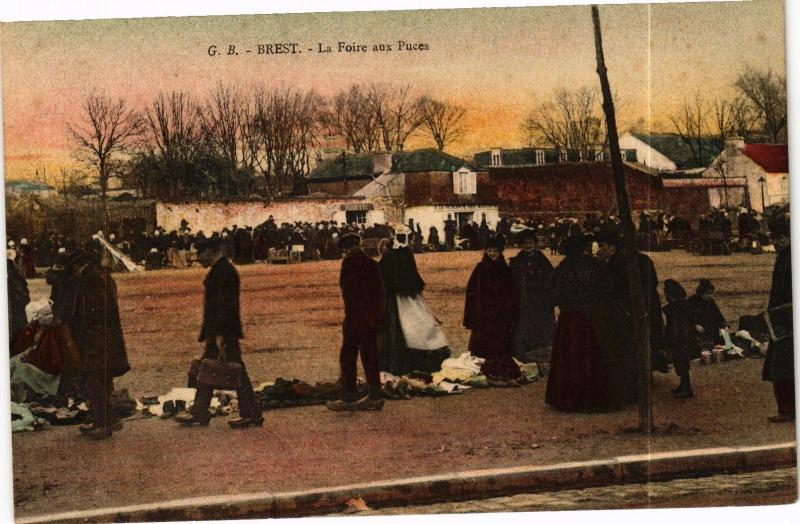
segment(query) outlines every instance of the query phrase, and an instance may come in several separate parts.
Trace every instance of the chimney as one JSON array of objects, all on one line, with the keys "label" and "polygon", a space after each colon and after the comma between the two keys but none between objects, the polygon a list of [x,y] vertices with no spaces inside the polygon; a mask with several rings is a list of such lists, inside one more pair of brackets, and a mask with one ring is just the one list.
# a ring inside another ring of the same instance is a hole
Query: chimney
[{"label": "chimney", "polygon": [[741,137],[731,137],[726,140],[725,151],[727,156],[735,156],[739,154],[744,149],[745,145],[744,139]]},{"label": "chimney", "polygon": [[373,176],[379,176],[391,172],[392,168],[392,152],[378,152],[373,154]]},{"label": "chimney", "polygon": [[493,148],[490,152],[491,157],[490,158],[490,166],[502,166],[502,148]]}]

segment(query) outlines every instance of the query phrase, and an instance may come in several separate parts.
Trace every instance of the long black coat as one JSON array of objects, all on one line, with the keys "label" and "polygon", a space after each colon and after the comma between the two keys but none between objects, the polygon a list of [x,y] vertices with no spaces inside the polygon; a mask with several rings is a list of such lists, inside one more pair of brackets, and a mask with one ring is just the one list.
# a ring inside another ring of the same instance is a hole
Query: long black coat
[{"label": "long black coat", "polygon": [[226,338],[243,338],[242,325],[240,315],[240,280],[236,270],[227,257],[223,256],[212,266],[204,281],[205,294],[204,299],[203,322],[198,341],[213,341],[217,335]]},{"label": "long black coat", "polygon": [[[650,330],[650,340],[651,352],[655,354],[664,347],[664,324],[658,287],[659,282],[655,267],[650,257],[642,253],[637,253],[637,259],[639,266],[642,289],[644,295]],[[630,298],[630,292],[627,273],[627,267],[623,253],[618,249],[607,262],[607,269],[613,297],[627,314],[626,318],[630,318],[631,307]],[[630,325],[624,328],[630,331]]]},{"label": "long black coat", "polygon": [[[763,379],[768,381],[785,380],[794,380],[794,374],[793,335],[769,344],[762,375]],[[791,255],[790,248],[786,247],[779,252],[775,262],[770,293],[769,308],[774,308],[792,302],[791,293]],[[789,330],[791,333],[791,325]]]},{"label": "long black coat", "polygon": [[74,304],[72,334],[81,356],[83,369],[99,369],[115,377],[121,376],[130,370],[119,313],[116,285],[109,272],[96,263],[92,262],[78,269],[79,284]]},{"label": "long black coat", "polygon": [[8,304],[10,342],[13,343],[18,333],[25,329],[27,322],[25,308],[30,301],[30,297],[26,279],[18,270],[16,265],[10,260],[7,261],[7,286],[9,302]]}]

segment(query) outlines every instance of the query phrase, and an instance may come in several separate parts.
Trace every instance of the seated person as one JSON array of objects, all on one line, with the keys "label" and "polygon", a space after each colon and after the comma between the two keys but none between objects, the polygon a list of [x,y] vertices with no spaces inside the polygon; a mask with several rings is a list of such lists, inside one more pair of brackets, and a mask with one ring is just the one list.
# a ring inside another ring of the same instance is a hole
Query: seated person
[{"label": "seated person", "polygon": [[687,299],[686,303],[691,317],[695,321],[695,326],[701,346],[708,348],[720,344],[724,344],[723,338],[720,334],[720,329],[727,328],[728,324],[721,312],[715,301],[715,287],[708,279],[701,279],[694,295]]}]

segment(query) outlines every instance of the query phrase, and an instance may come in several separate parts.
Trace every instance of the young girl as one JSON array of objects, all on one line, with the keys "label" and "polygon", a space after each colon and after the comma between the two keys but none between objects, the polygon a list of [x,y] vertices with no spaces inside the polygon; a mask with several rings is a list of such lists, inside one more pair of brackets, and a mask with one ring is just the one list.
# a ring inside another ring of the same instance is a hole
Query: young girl
[{"label": "young girl", "polygon": [[664,291],[667,303],[663,308],[666,317],[665,340],[666,346],[671,352],[676,373],[680,378],[680,384],[672,393],[679,398],[691,398],[693,394],[689,373],[689,361],[697,356],[698,346],[695,328],[686,299],[687,293],[677,281],[669,279],[664,282]]}]

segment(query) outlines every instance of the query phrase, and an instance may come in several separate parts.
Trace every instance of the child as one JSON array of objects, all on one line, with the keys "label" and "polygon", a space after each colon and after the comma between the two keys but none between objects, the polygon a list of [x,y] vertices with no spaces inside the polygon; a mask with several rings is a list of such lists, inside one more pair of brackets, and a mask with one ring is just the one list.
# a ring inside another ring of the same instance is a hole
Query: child
[{"label": "child", "polygon": [[687,293],[677,281],[669,279],[664,282],[664,291],[667,303],[663,308],[666,317],[665,338],[666,347],[671,351],[676,373],[680,378],[680,384],[672,393],[678,398],[691,398],[693,394],[689,373],[689,361],[697,356],[697,338],[694,325],[686,299]]}]

